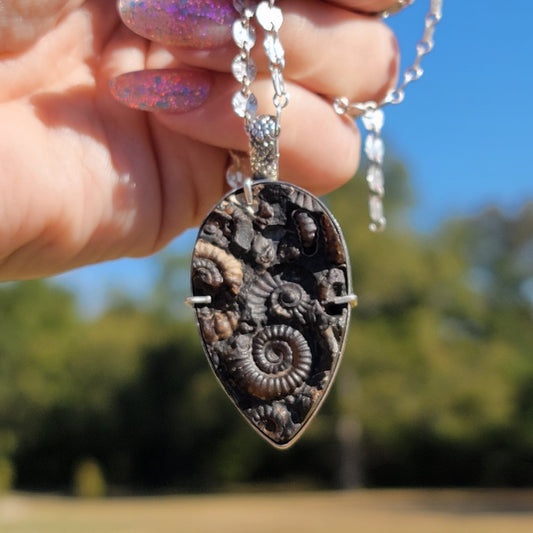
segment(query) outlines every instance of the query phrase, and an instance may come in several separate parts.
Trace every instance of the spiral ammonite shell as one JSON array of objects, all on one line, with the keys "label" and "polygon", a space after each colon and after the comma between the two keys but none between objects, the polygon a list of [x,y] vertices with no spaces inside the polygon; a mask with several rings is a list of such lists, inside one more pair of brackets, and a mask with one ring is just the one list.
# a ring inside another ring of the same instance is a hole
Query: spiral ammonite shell
[{"label": "spiral ammonite shell", "polygon": [[218,247],[200,238],[196,244],[193,257],[192,266],[192,280],[207,287],[218,288],[224,283],[235,293],[238,293],[243,283],[243,275],[241,263],[230,254]]},{"label": "spiral ammonite shell", "polygon": [[257,279],[255,283],[246,289],[247,295],[247,302],[251,316],[259,325],[269,316],[282,321],[286,320],[289,321],[293,320],[301,324],[305,324],[308,320],[307,316],[311,307],[311,298],[304,288],[298,283],[291,281],[284,280],[279,276],[272,277],[268,272]]},{"label": "spiral ammonite shell", "polygon": [[283,397],[292,393],[303,384],[309,375],[312,364],[312,353],[306,340],[300,332],[286,325],[274,325],[264,329],[254,337],[250,348],[239,353],[229,360],[228,367],[236,382],[247,392],[253,396],[265,400],[270,400]]},{"label": "spiral ammonite shell", "polygon": [[322,203],[304,190],[284,182],[256,181],[251,184],[251,197],[242,189],[233,190],[213,208],[200,228],[200,236],[195,245],[191,278],[198,325],[204,348],[212,368],[224,389],[252,427],[276,447],[284,448],[293,443],[307,425],[325,397],[340,362],[350,316],[349,298],[351,287],[348,255],[339,226]]},{"label": "spiral ammonite shell", "polygon": [[306,323],[306,315],[311,306],[309,296],[306,292],[303,287],[293,282],[280,282],[279,286],[275,288],[270,297],[271,309],[271,313],[281,318],[289,319],[294,318],[301,323]]},{"label": "spiral ammonite shell", "polygon": [[281,441],[293,432],[295,428],[294,422],[292,420],[291,414],[285,406],[280,402],[275,402],[272,404],[265,404],[253,409],[248,410],[247,414],[254,422],[263,431],[273,439],[277,441]]}]

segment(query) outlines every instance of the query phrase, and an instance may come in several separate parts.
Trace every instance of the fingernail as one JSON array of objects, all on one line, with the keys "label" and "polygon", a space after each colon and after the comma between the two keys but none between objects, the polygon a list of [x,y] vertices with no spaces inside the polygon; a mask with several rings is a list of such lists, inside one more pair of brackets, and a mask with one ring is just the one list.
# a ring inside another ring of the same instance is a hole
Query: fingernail
[{"label": "fingernail", "polygon": [[179,46],[197,48],[214,48],[231,41],[231,25],[238,15],[231,0],[150,0],[119,0],[118,9],[123,22],[134,32],[148,39],[170,46]]},{"label": "fingernail", "polygon": [[161,111],[184,112],[190,111],[199,107],[205,102],[211,89],[212,81],[210,74],[202,71],[188,71],[164,69],[147,70],[125,73],[111,81],[110,88],[112,95],[121,103],[131,108],[149,111]]}]

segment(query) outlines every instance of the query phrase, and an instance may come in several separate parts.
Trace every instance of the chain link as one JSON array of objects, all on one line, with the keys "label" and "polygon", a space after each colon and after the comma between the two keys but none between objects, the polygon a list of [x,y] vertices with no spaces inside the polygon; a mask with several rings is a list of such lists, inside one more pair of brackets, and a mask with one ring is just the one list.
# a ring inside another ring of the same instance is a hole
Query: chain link
[{"label": "chain link", "polygon": [[232,33],[233,39],[241,51],[234,59],[232,63],[232,72],[237,81],[241,83],[241,87],[239,91],[235,93],[232,102],[235,113],[245,120],[246,125],[255,118],[257,107],[257,101],[255,96],[251,90],[251,85],[255,78],[257,71],[256,65],[251,55],[251,51],[255,45],[255,29],[251,23],[255,11],[252,7],[255,2],[244,0],[234,0],[234,6],[241,16],[241,18],[235,21],[232,27]]},{"label": "chain link", "polygon": [[289,104],[289,96],[286,90],[283,72],[285,65],[285,52],[279,37],[279,30],[283,21],[283,17],[281,9],[275,6],[275,0],[270,0],[261,3],[257,8],[256,15],[259,23],[265,31],[264,48],[269,61],[269,68],[274,90],[273,103],[276,110],[276,123],[278,136],[280,132],[281,111]]},{"label": "chain link", "polygon": [[421,67],[421,63],[424,57],[434,49],[434,41],[433,39],[436,27],[442,17],[442,0],[431,0],[430,6],[430,10],[425,18],[423,35],[416,47],[416,56],[412,65],[406,69],[403,76],[403,80],[398,87],[387,95],[379,105],[382,106],[389,104],[398,104],[402,102],[405,96],[405,89],[411,83],[420,79],[424,73]]},{"label": "chain link", "polygon": [[[235,77],[241,84],[240,90],[234,95],[232,103],[236,114],[245,119],[245,129],[250,139],[250,160],[253,178],[278,179],[279,169],[279,158],[278,141],[281,129],[281,112],[289,104],[289,96],[286,90],[283,72],[285,65],[285,52],[279,37],[279,31],[283,22],[283,14],[280,8],[275,5],[275,0],[265,0],[259,3],[251,0],[234,0],[233,3],[241,18],[233,24],[233,38],[240,50],[232,64],[232,71]],[[251,89],[257,70],[250,53],[255,43],[255,30],[251,23],[254,16],[266,34],[263,43],[265,53],[269,61],[269,68],[274,91],[273,102],[276,112],[276,116],[264,115],[256,116],[258,104],[257,100]],[[232,155],[232,162],[227,174],[227,181],[232,186],[250,179],[242,174],[242,166]]]},{"label": "chain link", "polygon": [[[424,26],[424,31],[422,37],[416,46],[416,56],[411,66],[406,69],[403,75],[401,83],[394,89],[390,90],[384,98],[380,101],[369,101],[365,102],[351,103],[344,97],[336,98],[333,103],[336,112],[341,115],[349,115],[350,117],[357,118],[364,114],[368,110],[383,107],[390,104],[398,104],[402,102],[405,96],[405,89],[411,83],[421,78],[423,74],[421,63],[424,57],[434,49],[434,41],[433,39],[436,27],[442,17],[442,8],[443,0],[430,0],[430,8],[425,17]],[[386,11],[381,15],[385,18],[414,3],[414,0],[405,0],[399,2],[397,7]]]}]

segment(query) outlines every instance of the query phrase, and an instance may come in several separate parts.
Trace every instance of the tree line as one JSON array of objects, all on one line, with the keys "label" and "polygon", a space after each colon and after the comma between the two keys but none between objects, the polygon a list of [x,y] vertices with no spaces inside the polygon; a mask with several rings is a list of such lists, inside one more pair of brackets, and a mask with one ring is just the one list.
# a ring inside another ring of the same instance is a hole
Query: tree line
[{"label": "tree line", "polygon": [[387,203],[391,229],[377,236],[366,231],[366,193],[360,177],[326,199],[342,225],[352,257],[354,288],[361,302],[353,315],[346,352],[333,390],[303,438],[287,452],[272,451],[241,418],[216,383],[200,346],[192,316],[181,310],[181,298],[188,289],[186,260],[163,253],[161,273],[147,302],[111,298],[107,309],[96,318],[86,319],[78,310],[75,294],[44,280],[0,285],[0,486],[36,490],[70,490],[82,466],[92,461],[111,493],[186,491],[269,484],[303,487],[396,486],[533,486],[533,203],[510,215],[491,208],[473,217],[451,220],[428,236],[414,231],[405,223],[409,200],[408,174],[397,162],[388,170],[393,176]]}]

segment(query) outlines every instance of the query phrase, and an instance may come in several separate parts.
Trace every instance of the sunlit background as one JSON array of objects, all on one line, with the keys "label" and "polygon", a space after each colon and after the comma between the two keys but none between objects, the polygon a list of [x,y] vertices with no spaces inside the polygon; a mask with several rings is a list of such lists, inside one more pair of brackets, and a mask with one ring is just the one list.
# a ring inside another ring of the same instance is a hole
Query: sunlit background
[{"label": "sunlit background", "polygon": [[[444,1],[444,20],[437,28],[435,49],[424,61],[424,78],[409,87],[405,101],[401,105],[387,108],[385,132],[388,156],[397,158],[406,164],[414,200],[407,214],[415,232],[432,233],[448,219],[458,216],[470,216],[478,214],[491,205],[511,217],[517,216],[528,200],[533,198],[533,171],[531,163],[531,120],[533,116],[531,55],[533,43],[529,21],[533,8],[526,0],[519,1],[515,10],[474,0],[469,2]],[[60,276],[57,280],[66,286],[75,289],[88,313],[98,309],[109,290],[124,290],[133,295],[145,295],[152,285],[159,267],[157,257],[144,260],[123,260],[83,269]],[[429,2],[418,0],[409,9],[388,20],[399,38],[404,68],[414,60],[414,48],[422,33],[422,24]],[[189,253],[194,236],[192,232],[173,243],[169,250],[179,253]]]},{"label": "sunlit background", "polygon": [[[510,6],[477,1],[444,3],[445,18],[436,32],[437,47],[425,60],[423,79],[409,87],[404,104],[387,109],[386,126],[389,230],[380,236],[367,232],[365,179],[360,176],[326,200],[343,227],[352,256],[354,284],[361,303],[353,317],[348,346],[336,386],[306,435],[288,452],[271,451],[237,414],[217,385],[199,346],[191,311],[182,304],[188,292],[188,259],[195,235],[187,233],[154,258],[118,261],[84,268],[48,280],[3,285],[0,290],[0,488],[92,495],[168,494],[186,492],[377,487],[533,487],[533,174],[530,123],[533,116],[531,55],[533,51],[532,4],[524,0]],[[405,67],[412,61],[428,2],[421,1],[390,21],[400,39]],[[510,507],[531,513],[531,506],[515,499]]]}]

